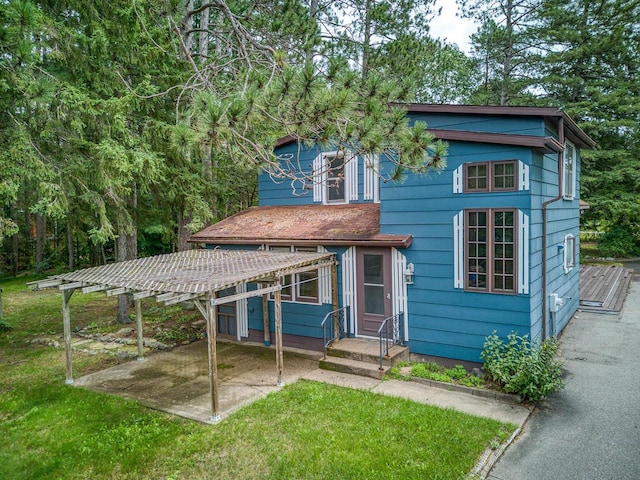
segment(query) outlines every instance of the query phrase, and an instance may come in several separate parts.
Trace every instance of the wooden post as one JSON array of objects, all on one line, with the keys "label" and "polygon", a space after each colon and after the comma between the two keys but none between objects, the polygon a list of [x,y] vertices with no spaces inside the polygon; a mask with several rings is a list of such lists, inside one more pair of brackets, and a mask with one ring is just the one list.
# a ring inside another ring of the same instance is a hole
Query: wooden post
[{"label": "wooden post", "polygon": [[271,344],[270,334],[269,315],[268,294],[264,294],[262,297],[263,319],[264,337],[264,345],[268,348]]},{"label": "wooden post", "polygon": [[2,295],[2,288],[0,288],[0,321],[4,320],[3,319],[3,312]]},{"label": "wooden post", "polygon": [[217,348],[216,344],[217,330],[217,308],[211,304],[215,298],[214,293],[207,302],[206,308],[207,314],[207,326],[208,348],[208,359],[210,386],[211,402],[212,415],[210,421],[215,422],[220,421],[217,382]]},{"label": "wooden post", "polygon": [[71,326],[70,315],[69,300],[76,289],[62,290],[62,303],[63,325],[66,359],[66,375],[65,384],[73,384],[72,356],[71,337]]},{"label": "wooden post", "polygon": [[284,383],[282,379],[283,367],[282,322],[282,316],[281,299],[282,301],[281,289],[278,289],[275,293],[275,323],[276,345],[276,354],[277,376],[277,386],[284,386]]},{"label": "wooden post", "polygon": [[332,300],[332,308],[334,312],[334,340],[339,340],[339,315],[337,311],[339,307],[338,302],[337,279],[337,264],[338,263],[334,262],[331,268],[331,278]]},{"label": "wooden post", "polygon": [[137,336],[137,343],[138,355],[137,360],[141,361],[144,360],[143,349],[143,332],[142,317],[141,300],[139,299],[135,301],[136,322]]}]

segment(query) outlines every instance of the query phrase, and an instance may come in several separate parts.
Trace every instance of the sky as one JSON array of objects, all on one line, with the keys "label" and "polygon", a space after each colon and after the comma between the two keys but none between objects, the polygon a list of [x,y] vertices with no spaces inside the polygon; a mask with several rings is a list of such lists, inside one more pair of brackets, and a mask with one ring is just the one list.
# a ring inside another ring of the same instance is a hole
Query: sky
[{"label": "sky", "polygon": [[468,54],[469,50],[469,38],[471,34],[475,33],[476,27],[473,21],[455,15],[458,10],[457,3],[453,0],[437,0],[435,8],[442,7],[442,14],[431,21],[430,26],[430,33],[432,37],[446,40],[450,43],[457,44],[460,49]]}]

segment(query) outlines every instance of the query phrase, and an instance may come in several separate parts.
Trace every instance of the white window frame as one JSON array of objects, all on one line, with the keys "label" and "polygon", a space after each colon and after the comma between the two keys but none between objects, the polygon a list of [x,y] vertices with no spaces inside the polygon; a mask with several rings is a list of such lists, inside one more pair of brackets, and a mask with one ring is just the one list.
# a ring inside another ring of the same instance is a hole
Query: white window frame
[{"label": "white window frame", "polygon": [[[517,160],[516,184],[516,188],[511,189],[492,189],[488,184],[487,189],[481,190],[466,190],[466,176],[467,166],[471,163],[464,163],[458,166],[453,172],[452,185],[454,194],[461,194],[466,193],[470,194],[495,193],[514,191],[527,191],[530,189],[529,166],[520,160]],[[493,171],[493,163],[505,163],[514,160],[493,160],[495,161],[477,162],[487,164],[490,171]],[[489,183],[494,182],[491,173],[488,173],[487,179]]]},{"label": "white window frame", "polygon": [[[282,294],[282,302],[289,303],[293,303],[319,305],[332,302],[331,293],[331,267],[325,267],[315,270],[317,274],[316,280],[317,284],[317,297],[306,297],[300,294],[299,287],[301,282],[300,276],[314,271],[305,272],[292,275],[286,275],[285,278],[290,277],[290,284],[282,286],[290,288],[291,294]],[[297,246],[290,246],[266,245],[264,250],[273,251],[288,251],[292,252],[303,251],[311,251],[312,248],[314,252],[324,253],[328,251],[322,246],[315,247]],[[269,299],[274,300],[273,294],[270,294]]]},{"label": "white window frame", "polygon": [[[516,243],[517,249],[517,260],[516,264],[517,282],[516,294],[529,294],[529,216],[520,210],[516,209],[517,213]],[[454,288],[481,293],[500,294],[514,294],[507,292],[490,292],[482,290],[467,290],[465,287],[465,266],[467,261],[465,253],[466,244],[465,241],[465,210],[460,210],[453,218],[453,245],[454,261],[453,270]]]},{"label": "white window frame", "polygon": [[562,193],[564,200],[573,200],[576,195],[576,174],[577,154],[575,145],[568,141],[566,141],[563,153],[563,160]]},{"label": "white window frame", "polygon": [[[347,204],[351,201],[358,201],[358,158],[348,152],[343,152],[337,151],[322,152],[314,158],[313,167],[313,199],[315,203],[330,204]],[[340,153],[344,153],[343,177],[340,181],[344,192],[344,197],[339,199],[329,200],[329,191],[335,177],[330,170],[330,161],[335,158]]]},{"label": "white window frame", "polygon": [[576,238],[573,234],[569,234],[564,237],[563,254],[563,259],[564,273],[566,274],[570,272],[576,265],[576,251],[577,253],[576,244]]}]

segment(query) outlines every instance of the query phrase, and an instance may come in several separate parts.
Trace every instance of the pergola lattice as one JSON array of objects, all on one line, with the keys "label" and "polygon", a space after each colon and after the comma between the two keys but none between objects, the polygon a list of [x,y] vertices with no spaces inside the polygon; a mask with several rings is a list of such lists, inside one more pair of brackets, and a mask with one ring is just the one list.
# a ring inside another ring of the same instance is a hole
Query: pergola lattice
[{"label": "pergola lattice", "polygon": [[[277,384],[282,386],[283,356],[281,294],[283,278],[288,275],[331,267],[333,310],[337,310],[337,276],[334,254],[322,253],[230,250],[214,249],[210,250],[193,250],[138,259],[79,270],[69,273],[51,276],[46,279],[29,283],[30,288],[37,289],[57,287],[62,293],[62,309],[66,358],[66,384],[73,384],[71,336],[71,324],[69,300],[76,290],[86,293],[104,291],[108,296],[132,294],[135,302],[138,358],[143,359],[143,345],[141,299],[155,297],[156,301],[171,305],[192,300],[206,321],[208,344],[212,421],[220,420],[218,399],[216,339],[217,329],[217,305],[251,297],[262,296],[265,303],[268,295],[273,293],[275,302],[275,321]],[[244,292],[218,298],[216,292],[235,286],[250,283],[260,284],[254,289]],[[269,339],[268,313],[265,311],[265,341]]]}]

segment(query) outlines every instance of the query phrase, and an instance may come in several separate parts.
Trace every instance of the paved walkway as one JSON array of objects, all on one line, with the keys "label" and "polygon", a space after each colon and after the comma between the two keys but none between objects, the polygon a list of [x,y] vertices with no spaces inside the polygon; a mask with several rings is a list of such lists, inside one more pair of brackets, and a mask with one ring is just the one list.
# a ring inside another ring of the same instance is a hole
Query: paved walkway
[{"label": "paved walkway", "polygon": [[506,452],[491,471],[489,478],[495,480],[635,480],[640,478],[640,339],[640,275],[636,265],[627,265],[636,267],[636,273],[620,315],[611,315],[581,312],[572,319],[561,337],[561,348],[566,370],[566,387],[540,404],[523,430],[523,434]]}]

